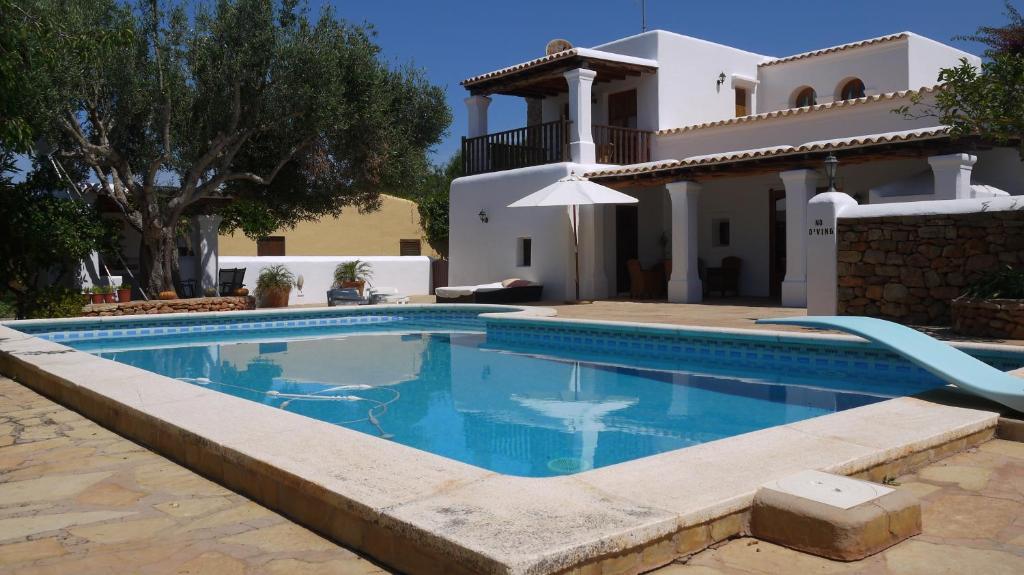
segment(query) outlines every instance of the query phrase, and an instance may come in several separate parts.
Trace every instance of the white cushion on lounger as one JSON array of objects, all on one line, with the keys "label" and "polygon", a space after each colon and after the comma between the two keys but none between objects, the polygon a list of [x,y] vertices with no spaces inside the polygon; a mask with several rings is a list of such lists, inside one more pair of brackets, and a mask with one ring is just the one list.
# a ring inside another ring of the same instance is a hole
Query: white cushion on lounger
[{"label": "white cushion on lounger", "polygon": [[437,296],[445,298],[453,298],[471,295],[479,291],[492,291],[505,289],[500,281],[495,283],[478,285],[476,286],[452,286],[436,288],[435,293]]}]

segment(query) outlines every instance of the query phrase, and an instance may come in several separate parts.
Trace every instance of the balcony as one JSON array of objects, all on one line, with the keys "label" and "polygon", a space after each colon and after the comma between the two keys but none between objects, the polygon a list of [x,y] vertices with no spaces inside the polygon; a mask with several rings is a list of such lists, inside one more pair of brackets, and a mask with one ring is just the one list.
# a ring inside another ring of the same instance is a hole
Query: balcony
[{"label": "balcony", "polygon": [[[564,119],[472,138],[462,137],[462,154],[464,175],[472,175],[553,163],[572,161],[569,143],[571,122]],[[650,161],[652,132],[620,127],[593,124],[592,131],[598,163],[623,165]]]}]

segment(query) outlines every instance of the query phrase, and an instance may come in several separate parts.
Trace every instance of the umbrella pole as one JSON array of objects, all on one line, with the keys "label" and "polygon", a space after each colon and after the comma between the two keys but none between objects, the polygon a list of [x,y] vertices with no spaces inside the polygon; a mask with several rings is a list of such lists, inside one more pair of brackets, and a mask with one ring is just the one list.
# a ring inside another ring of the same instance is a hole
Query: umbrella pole
[{"label": "umbrella pole", "polygon": [[578,302],[580,298],[579,279],[580,281],[579,266],[579,256],[578,233],[578,205],[572,205],[572,221],[574,245],[575,265],[575,300]]}]

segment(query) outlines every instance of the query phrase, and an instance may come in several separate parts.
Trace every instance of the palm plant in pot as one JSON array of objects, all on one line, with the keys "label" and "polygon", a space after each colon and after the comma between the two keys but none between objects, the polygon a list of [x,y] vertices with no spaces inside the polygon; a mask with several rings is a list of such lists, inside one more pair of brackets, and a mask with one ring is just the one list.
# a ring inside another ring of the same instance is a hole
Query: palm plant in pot
[{"label": "palm plant in pot", "polygon": [[284,265],[278,264],[262,269],[258,277],[256,288],[256,295],[261,307],[287,307],[291,290],[295,282],[295,278],[291,271]]},{"label": "palm plant in pot", "polygon": [[335,269],[334,274],[334,279],[335,287],[342,288],[357,288],[361,296],[364,294],[365,285],[371,281],[373,275],[371,263],[357,259],[339,264]]}]

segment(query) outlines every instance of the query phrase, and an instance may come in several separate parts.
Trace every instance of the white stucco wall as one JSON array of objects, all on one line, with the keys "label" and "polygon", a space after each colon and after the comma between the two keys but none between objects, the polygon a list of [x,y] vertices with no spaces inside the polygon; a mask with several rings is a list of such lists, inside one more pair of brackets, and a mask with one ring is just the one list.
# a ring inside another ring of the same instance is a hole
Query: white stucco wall
[{"label": "white stucco wall", "polygon": [[965,58],[976,67],[981,65],[981,59],[976,56],[922,36],[911,34],[909,38],[909,51],[908,55],[909,69],[909,85],[912,87],[929,86],[937,83],[940,69],[954,67],[960,64],[960,59]]},{"label": "white stucco wall", "polygon": [[396,288],[402,295],[424,295],[429,293],[431,277],[430,257],[421,256],[224,256],[219,257],[220,268],[246,268],[244,283],[250,291],[254,290],[261,270],[272,265],[283,264],[297,277],[301,274],[305,280],[301,296],[297,289],[292,290],[288,305],[326,303],[326,292],[333,284],[333,276],[336,266],[341,263],[358,259],[370,264],[373,275],[370,286]]},{"label": "white stucco wall", "polygon": [[[699,256],[708,267],[718,267],[724,257],[735,256],[742,259],[740,277],[740,295],[761,297],[769,295],[769,267],[770,263],[769,242],[769,190],[783,188],[782,181],[776,176],[757,176],[742,178],[705,182],[699,194]],[[713,245],[713,220],[728,219],[730,223],[730,245],[717,247]],[[778,241],[785,242],[785,237],[780,237]]]}]

